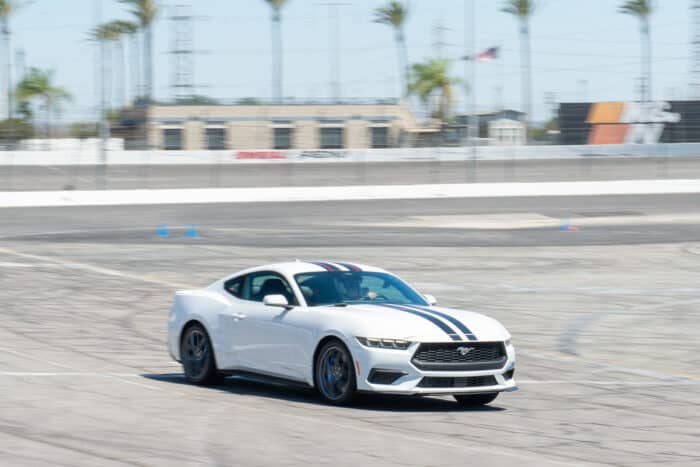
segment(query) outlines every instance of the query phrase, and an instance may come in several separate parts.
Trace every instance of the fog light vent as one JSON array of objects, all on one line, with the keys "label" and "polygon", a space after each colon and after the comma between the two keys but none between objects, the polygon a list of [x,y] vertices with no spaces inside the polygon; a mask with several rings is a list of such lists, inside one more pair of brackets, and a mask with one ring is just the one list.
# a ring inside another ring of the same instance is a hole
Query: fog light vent
[{"label": "fog light vent", "polygon": [[392,384],[401,377],[406,375],[407,373],[400,371],[392,370],[372,369],[369,376],[368,381],[373,384],[382,384],[387,385]]}]

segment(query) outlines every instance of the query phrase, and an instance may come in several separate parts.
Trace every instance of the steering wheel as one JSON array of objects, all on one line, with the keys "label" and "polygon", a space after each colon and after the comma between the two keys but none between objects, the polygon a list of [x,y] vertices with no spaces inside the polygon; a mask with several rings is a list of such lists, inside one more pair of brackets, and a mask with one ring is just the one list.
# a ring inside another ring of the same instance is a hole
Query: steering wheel
[{"label": "steering wheel", "polygon": [[384,295],[375,293],[371,291],[367,293],[366,298],[372,301],[379,299],[382,300],[386,301],[390,300]]}]

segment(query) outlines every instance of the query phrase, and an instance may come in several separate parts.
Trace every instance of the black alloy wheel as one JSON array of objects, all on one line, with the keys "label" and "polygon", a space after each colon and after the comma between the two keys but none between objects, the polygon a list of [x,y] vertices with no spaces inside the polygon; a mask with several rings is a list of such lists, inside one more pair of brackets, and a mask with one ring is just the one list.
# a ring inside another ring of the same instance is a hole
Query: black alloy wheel
[{"label": "black alloy wheel", "polygon": [[352,401],[356,393],[356,378],[352,356],[343,343],[337,340],[333,340],[326,343],[317,354],[317,359],[315,365],[315,380],[317,388],[323,399],[327,402],[336,405],[347,405]]},{"label": "black alloy wheel", "polygon": [[181,359],[186,379],[188,382],[199,385],[208,385],[213,384],[219,381],[211,343],[207,333],[203,327],[199,324],[193,324],[186,329],[181,340]]}]

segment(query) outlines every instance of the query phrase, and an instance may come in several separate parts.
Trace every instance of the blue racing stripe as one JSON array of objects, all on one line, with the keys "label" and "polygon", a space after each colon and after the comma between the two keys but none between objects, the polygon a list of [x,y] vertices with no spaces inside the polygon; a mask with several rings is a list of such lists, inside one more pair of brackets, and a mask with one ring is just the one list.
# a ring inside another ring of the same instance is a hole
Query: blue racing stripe
[{"label": "blue racing stripe", "polygon": [[321,267],[327,271],[340,271],[338,270],[340,269],[333,265],[326,262],[314,261],[308,263],[313,264]]},{"label": "blue racing stripe", "polygon": [[442,330],[454,341],[459,341],[462,339],[454,331],[454,330],[440,320],[431,315],[412,308],[405,307],[401,305],[389,304],[378,304],[376,305],[387,307],[412,314],[423,318],[433,323]]},{"label": "blue racing stripe", "polygon": [[351,271],[356,272],[360,272],[361,270],[362,269],[353,264],[341,262],[336,262],[336,264],[338,264],[346,268]]},{"label": "blue racing stripe", "polygon": [[427,312],[432,313],[443,318],[447,320],[454,325],[470,340],[477,340],[476,336],[470,331],[468,327],[463,324],[462,322],[451,316],[445,313],[430,308],[414,305],[410,305],[418,309]]}]

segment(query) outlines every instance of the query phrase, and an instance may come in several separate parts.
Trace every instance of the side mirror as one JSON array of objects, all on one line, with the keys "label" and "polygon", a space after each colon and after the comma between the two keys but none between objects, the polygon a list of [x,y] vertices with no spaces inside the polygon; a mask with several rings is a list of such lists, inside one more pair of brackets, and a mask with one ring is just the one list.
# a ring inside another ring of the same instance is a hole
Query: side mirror
[{"label": "side mirror", "polygon": [[437,299],[432,295],[428,294],[424,294],[424,297],[430,306],[436,305],[437,303]]},{"label": "side mirror", "polygon": [[264,305],[269,306],[287,308],[289,307],[289,303],[287,299],[284,295],[266,295],[263,299]]}]

